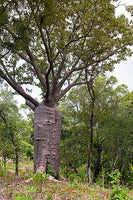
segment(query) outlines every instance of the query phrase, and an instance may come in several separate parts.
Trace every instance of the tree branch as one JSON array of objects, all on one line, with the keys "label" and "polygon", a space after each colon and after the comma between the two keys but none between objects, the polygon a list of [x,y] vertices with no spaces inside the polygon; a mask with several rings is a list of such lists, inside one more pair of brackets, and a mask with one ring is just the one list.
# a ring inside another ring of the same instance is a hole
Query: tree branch
[{"label": "tree branch", "polygon": [[26,57],[27,56],[23,54],[15,50],[14,50],[16,54],[28,63],[32,65],[32,62]]},{"label": "tree branch", "polygon": [[80,72],[79,76],[75,79],[76,80],[71,83],[69,83],[67,87],[62,91],[58,97],[57,101],[58,100],[59,101],[71,88],[77,85],[81,85],[86,84],[86,80],[85,82],[77,82],[79,79],[81,75],[81,74]]},{"label": "tree branch", "polygon": [[29,95],[26,93],[22,87],[23,86],[18,85],[14,80],[9,80],[11,79],[6,76],[8,75],[5,75],[3,71],[0,69],[0,75],[5,81],[6,79],[6,83],[7,81],[9,85],[17,92],[27,100],[29,100],[36,108],[39,104],[39,103]]},{"label": "tree branch", "polygon": [[[45,89],[46,89],[46,83],[43,78],[39,69],[37,66],[37,65],[33,56],[28,47],[27,46],[26,50],[28,57],[29,55],[30,60],[28,60],[24,54],[22,54],[19,52],[15,50],[14,50],[17,54],[18,55],[22,58],[28,63],[29,63],[33,66],[37,76],[39,78],[40,82]],[[6,25],[5,26],[5,27],[12,36],[16,39],[18,39],[18,35],[9,27]]]},{"label": "tree branch", "polygon": [[58,87],[60,89],[62,87],[64,83],[67,79],[75,70],[76,65],[79,63],[80,57],[79,57],[76,61],[72,67],[70,71],[66,72],[62,80],[59,82]]},{"label": "tree branch", "polygon": [[[72,37],[75,30],[76,25],[75,27],[76,23],[73,24],[75,25],[72,27],[74,27],[72,32],[72,36],[69,36],[69,41],[65,44],[64,48],[57,52],[57,53],[53,59],[53,61],[56,60],[56,59],[60,53],[62,53],[67,47],[68,49],[68,46],[72,43],[76,42],[82,39],[86,39],[86,37],[88,37],[91,32],[94,25],[95,20],[96,16],[97,15],[95,15],[92,21],[92,23],[89,29],[86,34],[83,35],[79,37],[75,38]],[[76,20],[75,21],[76,22],[77,19],[80,17],[79,14]]]},{"label": "tree branch", "polygon": [[30,59],[32,66],[33,66],[37,76],[39,78],[40,82],[45,89],[47,88],[46,83],[37,65],[35,61],[34,57],[28,47],[26,50],[26,51]]},{"label": "tree branch", "polygon": [[0,115],[1,119],[5,122],[5,125],[7,123],[6,118],[4,115],[4,113],[2,109],[0,111]]},{"label": "tree branch", "polygon": [[4,58],[10,51],[11,50],[7,51],[4,55],[1,55],[0,59]]},{"label": "tree branch", "polygon": [[85,82],[79,82],[77,83],[73,83],[71,84],[63,90],[59,96],[58,95],[57,101],[59,101],[71,88],[77,85],[83,85],[87,83]]},{"label": "tree branch", "polygon": [[95,100],[95,94],[93,86],[94,88],[93,84],[93,80],[95,79],[90,76],[90,80],[88,80],[88,71],[89,70],[85,69],[85,77],[88,90],[89,93],[93,104]]},{"label": "tree branch", "polygon": [[48,39],[49,43],[49,47],[48,47],[46,39],[44,36],[42,28],[42,25],[38,26],[41,36],[45,49],[47,57],[49,63],[49,67],[46,73],[45,72],[46,86],[46,92],[47,90],[46,95],[46,100],[48,96],[50,91],[49,78],[50,72],[52,71],[53,76],[54,74],[53,63],[52,54],[52,50],[50,46],[50,39],[48,33],[48,31],[46,31],[46,32]]}]

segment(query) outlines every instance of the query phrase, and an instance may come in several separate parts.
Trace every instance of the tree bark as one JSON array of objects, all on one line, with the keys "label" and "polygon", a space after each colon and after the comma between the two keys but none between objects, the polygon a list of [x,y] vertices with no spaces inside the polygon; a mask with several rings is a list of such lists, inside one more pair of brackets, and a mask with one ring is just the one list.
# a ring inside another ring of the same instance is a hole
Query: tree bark
[{"label": "tree bark", "polygon": [[3,156],[3,160],[5,171],[6,169],[6,156]]},{"label": "tree bark", "polygon": [[94,125],[94,108],[95,104],[94,103],[95,101],[92,97],[92,110],[90,123],[91,131],[90,146],[88,160],[88,166],[87,170],[88,180],[88,184],[89,186],[92,185],[91,168],[92,157],[93,147],[93,139]]},{"label": "tree bark", "polygon": [[18,176],[18,164],[19,160],[18,151],[16,148],[15,155],[16,153],[15,158],[15,175]]},{"label": "tree bark", "polygon": [[103,149],[99,147],[98,150],[97,160],[96,160],[94,172],[94,181],[95,183],[97,178],[98,178],[100,171],[102,167],[101,158],[102,150]]},{"label": "tree bark", "polygon": [[92,126],[91,133],[91,138],[90,147],[88,159],[88,165],[87,172],[88,180],[88,184],[89,186],[92,185],[92,179],[91,175],[92,177],[91,172],[91,162],[93,147],[93,128]]},{"label": "tree bark", "polygon": [[59,174],[59,163],[60,165],[59,158],[60,136],[61,136],[61,114],[56,105],[52,107],[45,105],[43,101],[35,110],[34,115],[34,172],[36,172],[45,173],[47,169],[48,165],[51,165],[52,170],[54,170],[57,177]]},{"label": "tree bark", "polygon": [[103,145],[104,141],[105,141],[105,137],[101,142],[100,144],[97,144],[97,157],[95,165],[94,174],[94,182],[96,182],[96,178],[97,179],[102,168],[103,163],[102,160]]}]

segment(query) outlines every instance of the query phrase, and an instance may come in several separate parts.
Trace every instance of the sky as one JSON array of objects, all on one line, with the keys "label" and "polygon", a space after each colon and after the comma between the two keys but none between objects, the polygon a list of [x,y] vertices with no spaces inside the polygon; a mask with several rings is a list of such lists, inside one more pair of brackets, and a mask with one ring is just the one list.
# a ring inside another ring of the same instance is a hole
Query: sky
[{"label": "sky", "polygon": [[127,61],[124,61],[117,65],[115,67],[114,72],[113,70],[112,75],[116,77],[118,81],[119,86],[120,85],[123,84],[127,85],[130,92],[133,91],[133,56],[128,58],[127,57]]},{"label": "sky", "polygon": [[[127,60],[125,61],[123,61],[119,64],[115,65],[115,69],[112,73],[112,75],[116,77],[118,80],[118,85],[123,84],[127,85],[130,92],[133,90],[133,56],[131,57],[127,57]],[[122,0],[120,1],[120,5],[116,10],[116,14],[119,15],[123,13],[128,17],[128,18],[133,20],[133,19],[129,13],[125,11],[125,6],[129,5],[133,5],[133,0]],[[132,49],[133,51],[133,48]]]}]

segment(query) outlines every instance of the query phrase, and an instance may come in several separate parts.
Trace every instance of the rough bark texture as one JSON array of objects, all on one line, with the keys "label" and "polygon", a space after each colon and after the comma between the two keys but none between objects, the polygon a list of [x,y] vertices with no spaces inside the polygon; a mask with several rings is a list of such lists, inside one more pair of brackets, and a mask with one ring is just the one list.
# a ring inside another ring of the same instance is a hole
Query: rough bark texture
[{"label": "rough bark texture", "polygon": [[34,122],[34,131],[35,129],[34,136],[34,171],[37,172],[46,172],[48,165],[51,165],[53,171],[54,170],[55,171],[57,176],[59,175],[59,149],[60,145],[61,125],[61,115],[56,105],[52,107],[49,107],[44,104],[44,102],[43,102],[35,109]]}]

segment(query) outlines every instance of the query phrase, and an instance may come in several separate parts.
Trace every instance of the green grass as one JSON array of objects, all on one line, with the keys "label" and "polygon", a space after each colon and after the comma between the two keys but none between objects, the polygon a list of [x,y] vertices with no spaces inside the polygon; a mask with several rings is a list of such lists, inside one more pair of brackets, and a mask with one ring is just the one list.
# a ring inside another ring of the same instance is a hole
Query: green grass
[{"label": "green grass", "polygon": [[0,186],[2,189],[0,193],[3,197],[3,199],[7,199],[12,200],[10,199],[17,200],[15,199],[22,200],[26,200],[24,199],[31,200],[39,200],[37,199],[45,200],[49,199],[56,200],[81,200],[79,199],[88,200],[103,200],[108,199],[110,198],[111,190],[107,189],[105,189],[99,186],[95,186],[95,185],[90,187],[86,184],[79,183],[75,182],[72,183],[68,182],[57,182],[48,180],[40,183],[32,179],[27,182],[28,179],[27,179],[23,177],[16,178],[14,175],[14,179],[11,180],[7,177],[2,177],[1,179]]},{"label": "green grass", "polygon": [[[90,187],[85,183],[82,183],[78,181],[74,180],[71,182],[65,181],[61,181],[55,182],[57,181],[48,180],[48,175],[36,174],[31,173],[33,168],[33,164],[34,163],[31,162],[27,163],[21,163],[19,168],[24,167],[30,167],[30,171],[29,169],[26,173],[23,173],[20,169],[19,172],[20,172],[18,178],[17,176],[8,174],[5,170],[2,171],[3,168],[0,169],[1,176],[0,179],[0,199],[17,200],[39,200],[37,199],[44,200],[109,200],[113,191],[109,189],[106,189],[97,185],[94,185]],[[130,196],[130,200],[132,200],[133,198],[132,199],[133,194],[131,190],[129,190],[128,193]],[[7,169],[13,170],[14,168],[14,164],[13,166],[7,167]]]}]

